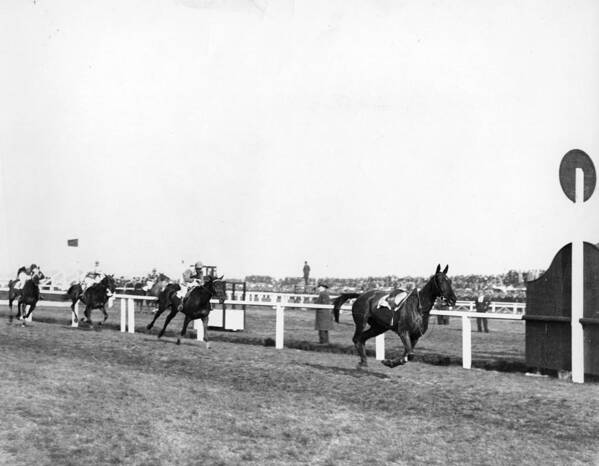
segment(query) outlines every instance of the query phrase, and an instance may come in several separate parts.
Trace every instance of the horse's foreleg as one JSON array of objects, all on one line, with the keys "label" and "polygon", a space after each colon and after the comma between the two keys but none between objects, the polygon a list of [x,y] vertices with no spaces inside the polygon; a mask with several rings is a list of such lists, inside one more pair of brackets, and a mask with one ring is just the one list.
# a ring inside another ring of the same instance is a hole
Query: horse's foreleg
[{"label": "horse's foreleg", "polygon": [[107,320],[108,316],[107,312],[104,304],[104,306],[101,307],[101,311],[103,312],[104,317],[102,321],[99,324],[101,327],[106,320]]},{"label": "horse's foreleg", "polygon": [[403,355],[397,358],[393,359],[385,359],[382,363],[389,367],[394,367],[405,364],[409,360],[413,357],[413,352],[412,341],[408,332],[406,331],[399,331],[398,334],[401,340],[404,347],[404,351]]},{"label": "horse's foreleg", "polygon": [[91,307],[90,305],[86,305],[86,307],[84,311],[85,320],[89,325],[93,326],[93,324],[91,318]]},{"label": "horse's foreleg", "polygon": [[149,330],[152,328],[156,321],[160,316],[166,309],[166,308],[162,309],[159,309],[156,311],[152,320],[147,326],[147,330]]},{"label": "horse's foreleg", "polygon": [[29,305],[29,310],[25,316],[24,319],[25,319],[29,318],[36,306],[36,302],[33,303]]},{"label": "horse's foreleg", "polygon": [[158,334],[158,338],[160,338],[163,336],[168,325],[172,319],[178,312],[177,306],[173,305],[172,307],[171,305],[171,311],[167,317],[165,321],[164,325],[162,329]]},{"label": "horse's foreleg", "polygon": [[[186,332],[187,332],[187,328],[192,319],[186,315],[184,321],[180,336],[182,337],[185,336]],[[177,344],[180,344],[180,338],[177,339]]]}]

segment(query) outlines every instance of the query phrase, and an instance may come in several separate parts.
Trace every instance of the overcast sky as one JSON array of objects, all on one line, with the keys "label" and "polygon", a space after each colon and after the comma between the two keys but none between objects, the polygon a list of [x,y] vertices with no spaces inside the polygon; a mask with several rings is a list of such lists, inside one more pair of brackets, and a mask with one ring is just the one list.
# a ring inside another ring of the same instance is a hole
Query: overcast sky
[{"label": "overcast sky", "polygon": [[[555,253],[578,232],[588,241],[599,242],[598,193],[585,203],[583,216],[576,219],[573,205],[561,191],[557,175],[561,157],[572,148],[584,149],[599,164],[599,3],[595,1],[400,1],[310,1],[178,0],[109,1],[5,0],[0,3],[0,74],[1,274],[12,275],[20,264],[36,262],[48,270],[71,269],[77,259],[84,270],[97,258],[108,273],[141,274],[154,267],[176,273],[181,260],[215,264],[225,276],[242,277],[247,274],[300,275],[304,259],[310,262],[314,276],[430,275],[438,263],[450,264],[450,274],[495,273],[515,269],[547,268]],[[80,249],[66,248],[66,238],[80,238]]]}]

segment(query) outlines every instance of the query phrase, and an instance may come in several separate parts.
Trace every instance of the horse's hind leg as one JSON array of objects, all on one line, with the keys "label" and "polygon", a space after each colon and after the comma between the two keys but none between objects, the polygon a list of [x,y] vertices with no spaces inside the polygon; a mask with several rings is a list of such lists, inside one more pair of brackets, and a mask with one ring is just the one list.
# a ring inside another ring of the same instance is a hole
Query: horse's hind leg
[{"label": "horse's hind leg", "polygon": [[365,331],[358,337],[356,345],[361,359],[359,365],[358,363],[358,368],[367,366],[367,360],[365,348],[365,342],[369,339],[377,336],[385,332],[387,329],[381,326],[371,325],[369,329]]},{"label": "horse's hind leg", "polygon": [[[181,337],[185,336],[187,330],[188,324],[193,320],[186,315],[185,318],[182,329],[181,333]],[[180,336],[177,340],[177,343],[179,346],[180,342]]]}]

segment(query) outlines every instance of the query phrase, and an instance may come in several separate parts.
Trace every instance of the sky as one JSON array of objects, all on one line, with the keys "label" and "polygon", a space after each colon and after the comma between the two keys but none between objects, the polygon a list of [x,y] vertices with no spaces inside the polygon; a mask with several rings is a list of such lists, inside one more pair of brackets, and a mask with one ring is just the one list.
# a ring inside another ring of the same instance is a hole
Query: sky
[{"label": "sky", "polygon": [[[577,209],[561,191],[557,173],[562,156],[574,147],[587,152],[597,167],[599,159],[599,5],[596,1],[364,0],[298,1],[192,0],[94,1],[6,0],[0,3],[0,51],[4,72],[0,74],[0,220],[0,276],[12,276],[20,265],[35,262],[47,270],[89,269],[97,259],[105,271],[119,275],[143,274],[155,267],[173,275],[181,273],[181,261],[213,264],[229,278],[248,275],[299,276],[305,259],[315,277],[336,276],[431,275],[438,263],[449,264],[450,275],[547,268],[557,250],[575,238],[599,242],[598,193]],[[80,248],[66,248],[67,238],[79,238]]]}]

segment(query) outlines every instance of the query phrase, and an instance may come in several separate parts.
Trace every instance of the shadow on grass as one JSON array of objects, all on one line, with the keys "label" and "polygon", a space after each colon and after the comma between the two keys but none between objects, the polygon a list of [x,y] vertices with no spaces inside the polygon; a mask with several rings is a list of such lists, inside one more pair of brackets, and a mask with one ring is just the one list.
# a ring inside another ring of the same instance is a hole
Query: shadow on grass
[{"label": "shadow on grass", "polygon": [[371,371],[366,368],[360,369],[350,369],[331,366],[327,366],[319,364],[306,363],[303,365],[317,369],[324,372],[336,375],[345,375],[357,378],[373,377],[381,379],[390,379],[390,376],[383,374]]}]

